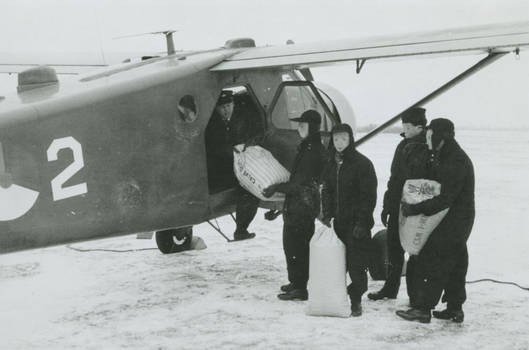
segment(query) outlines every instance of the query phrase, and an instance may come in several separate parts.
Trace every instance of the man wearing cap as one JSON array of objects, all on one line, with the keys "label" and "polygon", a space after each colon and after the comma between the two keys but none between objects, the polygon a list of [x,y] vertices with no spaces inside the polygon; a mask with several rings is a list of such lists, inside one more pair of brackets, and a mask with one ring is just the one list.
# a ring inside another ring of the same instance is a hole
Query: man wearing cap
[{"label": "man wearing cap", "polygon": [[307,110],[299,118],[290,119],[298,123],[298,132],[302,139],[294,162],[289,181],[285,183],[275,184],[263,190],[263,196],[268,197],[279,191],[286,194],[283,213],[284,224],[283,231],[283,246],[286,258],[289,284],[281,286],[282,293],[277,296],[282,300],[307,300],[308,296],[307,288],[309,264],[309,243],[314,233],[315,227],[315,219],[319,213],[319,194],[318,189],[321,172],[325,163],[325,151],[322,144],[320,133],[321,116],[316,110]]},{"label": "man wearing cap", "polygon": [[474,192],[474,172],[472,163],[470,159],[454,138],[455,134],[453,124],[449,119],[439,118],[431,121],[426,134],[427,142],[432,155],[430,162],[430,179],[435,180],[441,184],[440,195],[417,204],[402,204],[402,215],[407,216],[422,214],[429,216],[448,208],[448,213],[434,230],[417,257],[417,262],[415,274],[417,297],[414,307],[406,311],[402,310],[397,311],[397,315],[407,320],[428,323],[431,319],[430,310],[434,309],[438,302],[444,289],[445,293],[444,298],[447,302],[447,308],[439,312],[434,311],[434,317],[442,319],[449,319],[455,322],[463,322],[464,316],[462,309],[462,305],[466,299],[465,281],[468,264],[468,253],[466,243],[471,232],[475,215]]},{"label": "man wearing cap", "polygon": [[238,183],[233,170],[233,146],[240,144],[250,145],[258,143],[264,132],[264,126],[259,116],[248,113],[244,113],[235,105],[233,94],[230,90],[222,90],[213,114],[206,128],[206,146],[209,186],[210,194],[235,187],[238,191],[236,207],[236,230],[234,234],[234,240],[242,240],[255,237],[255,233],[249,233],[247,229],[257,212],[259,199],[242,188]]},{"label": "man wearing cap", "polygon": [[331,157],[324,175],[322,195],[323,223],[329,226],[332,217],[335,232],[346,247],[346,254],[347,268],[351,282],[347,289],[351,303],[351,315],[357,317],[362,315],[361,299],[367,288],[367,275],[366,270],[368,262],[371,239],[371,230],[374,224],[373,214],[376,203],[377,193],[377,178],[372,162],[355,148],[353,131],[348,124],[339,124],[333,128],[331,143]]},{"label": "man wearing cap", "polygon": [[[426,151],[425,128],[426,124],[425,109],[417,107],[408,110],[401,116],[403,132],[401,135],[404,139],[399,143],[395,151],[391,166],[391,174],[384,197],[381,221],[387,228],[388,274],[383,287],[377,292],[367,294],[370,300],[378,300],[386,298],[395,299],[399,290],[404,260],[404,251],[401,245],[399,234],[399,211],[403,187],[406,180],[412,178],[420,178],[424,176],[415,164],[418,156]],[[407,289],[411,305],[414,301],[413,282],[410,276],[413,270],[414,257],[408,261],[407,276]]]}]

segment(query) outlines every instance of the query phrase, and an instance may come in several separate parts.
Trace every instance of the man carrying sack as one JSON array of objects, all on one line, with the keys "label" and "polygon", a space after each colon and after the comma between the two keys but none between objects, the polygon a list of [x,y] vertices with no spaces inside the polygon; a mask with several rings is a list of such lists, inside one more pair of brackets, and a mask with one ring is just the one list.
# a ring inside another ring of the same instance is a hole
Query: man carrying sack
[{"label": "man carrying sack", "polygon": [[256,144],[264,133],[264,125],[258,116],[246,113],[235,105],[233,93],[229,90],[222,90],[209,123],[206,128],[206,148],[208,169],[209,189],[211,193],[219,192],[233,187],[237,187],[236,214],[236,229],[233,236],[235,240],[242,240],[254,238],[256,233],[250,233],[247,229],[257,213],[259,203],[259,199],[241,187],[238,183],[233,170],[234,159],[233,152],[233,147],[240,144],[247,146]]},{"label": "man carrying sack", "polygon": [[276,192],[280,192],[286,194],[283,213],[284,224],[283,229],[283,244],[287,265],[289,283],[280,287],[282,293],[277,296],[282,300],[307,300],[308,296],[307,287],[309,268],[309,243],[315,231],[315,219],[319,212],[320,204],[318,189],[321,172],[325,163],[325,152],[321,140],[320,132],[321,116],[316,110],[307,110],[298,118],[290,119],[298,124],[298,132],[302,139],[292,169],[289,181],[272,185],[263,190],[263,195],[268,198]]},{"label": "man carrying sack", "polygon": [[411,204],[402,203],[402,215],[407,216],[422,214],[430,216],[448,208],[448,212],[444,218],[431,234],[417,257],[417,264],[414,276],[417,286],[417,298],[414,306],[406,311],[402,310],[396,311],[397,315],[409,321],[430,322],[431,318],[430,310],[434,309],[438,302],[444,289],[448,308],[439,312],[434,311],[434,317],[442,319],[450,319],[455,322],[463,322],[464,316],[462,309],[462,305],[466,299],[465,283],[468,264],[468,255],[466,243],[471,232],[475,215],[474,192],[474,172],[472,163],[470,159],[454,138],[455,134],[453,123],[447,119],[440,118],[432,120],[427,129],[427,140],[428,146],[432,153],[430,168],[430,178],[441,184],[440,195],[416,204]]}]

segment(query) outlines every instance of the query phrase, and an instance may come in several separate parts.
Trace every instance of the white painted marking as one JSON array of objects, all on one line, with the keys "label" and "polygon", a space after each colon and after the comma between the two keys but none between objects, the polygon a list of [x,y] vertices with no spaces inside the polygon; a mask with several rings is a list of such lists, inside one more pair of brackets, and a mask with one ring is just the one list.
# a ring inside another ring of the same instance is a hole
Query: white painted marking
[{"label": "white painted marking", "polygon": [[8,221],[16,219],[28,212],[34,205],[39,194],[39,192],[14,184],[7,188],[0,187],[0,221]]},{"label": "white painted marking", "polygon": [[47,150],[48,161],[56,161],[58,158],[58,152],[62,149],[71,149],[73,153],[73,163],[71,164],[51,181],[53,199],[56,201],[80,195],[87,193],[87,187],[86,183],[83,183],[67,187],[63,187],[63,184],[79,171],[84,165],[84,163],[81,144],[71,136],[66,138],[55,139]]}]

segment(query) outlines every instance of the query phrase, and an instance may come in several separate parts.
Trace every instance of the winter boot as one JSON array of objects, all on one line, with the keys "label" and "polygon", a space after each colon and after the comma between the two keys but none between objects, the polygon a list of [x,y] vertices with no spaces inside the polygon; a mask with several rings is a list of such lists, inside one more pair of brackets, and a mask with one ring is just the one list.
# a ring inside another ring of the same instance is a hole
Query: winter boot
[{"label": "winter boot", "polygon": [[278,294],[278,298],[281,300],[287,301],[294,300],[301,300],[303,301],[308,299],[308,293],[307,289],[293,289],[288,292]]},{"label": "winter boot", "polygon": [[292,283],[288,283],[290,284],[282,285],[280,288],[281,291],[284,292],[289,292],[296,288],[295,287]]},{"label": "winter boot", "polygon": [[354,301],[352,304],[351,302],[351,316],[354,317],[358,317],[362,315],[362,307],[360,302],[355,303]]},{"label": "winter boot", "polygon": [[382,289],[380,291],[371,293],[368,293],[367,297],[371,300],[378,301],[376,300],[381,300],[386,298],[391,299],[396,299],[397,295],[397,293],[388,293],[386,290]]},{"label": "winter boot", "polygon": [[257,235],[254,233],[249,233],[249,232],[245,230],[244,232],[237,232],[237,230],[234,234],[234,238],[233,239],[234,241],[238,241],[242,240],[251,239],[255,237]]},{"label": "winter boot", "polygon": [[456,323],[462,323],[464,320],[464,312],[460,309],[452,309],[448,308],[442,311],[433,311],[433,317],[440,319],[447,320],[451,320]]},{"label": "winter boot", "polygon": [[395,311],[397,312],[395,313],[400,317],[406,320],[411,321],[417,321],[421,323],[430,323],[431,319],[431,315],[430,310],[427,310],[415,308],[412,308],[406,311],[402,310]]}]

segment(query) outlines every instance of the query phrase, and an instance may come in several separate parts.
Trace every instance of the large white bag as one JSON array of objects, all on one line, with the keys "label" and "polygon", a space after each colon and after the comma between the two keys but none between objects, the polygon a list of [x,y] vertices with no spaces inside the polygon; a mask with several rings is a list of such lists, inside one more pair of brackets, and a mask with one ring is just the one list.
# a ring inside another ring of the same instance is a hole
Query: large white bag
[{"label": "large white bag", "polygon": [[236,145],[234,155],[234,172],[241,186],[260,199],[266,201],[280,201],[284,199],[284,194],[280,193],[275,194],[269,198],[265,198],[262,194],[262,190],[274,184],[288,182],[290,175],[289,171],[282,166],[273,156],[269,151],[259,146],[252,146],[248,147],[243,151],[244,145]]},{"label": "large white bag", "polygon": [[346,250],[344,245],[341,240],[337,237],[333,229],[322,225],[318,227],[310,242],[310,250],[308,292],[309,297],[306,314],[314,316],[325,316],[346,317],[350,317],[350,306],[346,288]]},{"label": "large white bag", "polygon": [[[449,209],[447,208],[431,216],[427,216],[422,214],[406,217],[402,215],[402,207],[399,212],[399,233],[401,244],[404,250],[411,255],[417,255],[420,251],[433,231],[445,217]],[[416,204],[432,198],[440,194],[441,186],[439,183],[433,180],[419,179],[406,180],[403,190],[402,200],[409,204]]]}]

